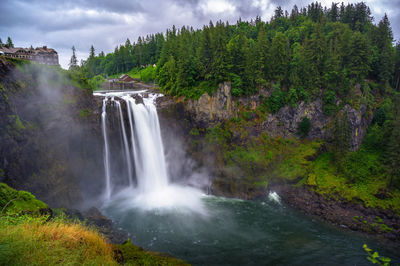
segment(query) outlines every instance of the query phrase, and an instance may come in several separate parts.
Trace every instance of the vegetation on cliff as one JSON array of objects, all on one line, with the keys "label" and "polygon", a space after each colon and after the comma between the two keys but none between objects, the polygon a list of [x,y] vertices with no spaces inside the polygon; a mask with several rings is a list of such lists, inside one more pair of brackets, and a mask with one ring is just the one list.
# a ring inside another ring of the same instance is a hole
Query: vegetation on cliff
[{"label": "vegetation on cliff", "polygon": [[86,172],[97,158],[101,163],[101,156],[96,156],[101,149],[101,145],[96,143],[94,128],[98,120],[94,111],[97,105],[91,94],[92,90],[86,79],[79,70],[66,71],[58,67],[42,65],[16,59],[10,59],[0,56],[0,117],[0,151],[2,175],[0,181],[5,182],[13,187],[30,191],[53,207],[58,206],[68,206],[81,198],[79,186],[83,176],[87,176]]},{"label": "vegetation on cliff", "polygon": [[234,118],[209,129],[196,128],[191,131],[192,136],[195,140],[192,144],[192,152],[208,152],[216,156],[216,167],[219,177],[214,182],[214,187],[217,193],[227,193],[246,198],[256,197],[260,191],[265,191],[269,183],[283,180],[288,183],[298,185],[304,185],[326,197],[341,201],[362,202],[365,206],[379,209],[392,210],[400,214],[400,179],[394,172],[397,168],[393,166],[398,157],[390,152],[393,143],[385,140],[394,138],[393,127],[396,117],[389,118],[396,106],[392,104],[388,107],[385,121],[380,121],[376,118],[368,130],[361,147],[357,151],[351,152],[348,148],[348,139],[344,138],[342,144],[340,140],[332,143],[320,140],[312,140],[292,138],[272,137],[266,132],[256,130],[264,113],[256,111],[254,116],[250,118],[246,109],[241,111],[238,118]]}]

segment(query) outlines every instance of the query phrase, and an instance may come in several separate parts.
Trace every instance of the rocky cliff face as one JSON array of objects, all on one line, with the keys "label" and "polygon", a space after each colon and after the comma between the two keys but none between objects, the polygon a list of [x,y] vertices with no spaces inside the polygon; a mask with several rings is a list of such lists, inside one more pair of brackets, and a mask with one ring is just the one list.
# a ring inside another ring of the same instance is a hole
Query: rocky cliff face
[{"label": "rocky cliff face", "polygon": [[[318,139],[324,139],[329,141],[331,139],[334,122],[334,118],[324,114],[322,106],[322,100],[319,99],[310,103],[300,102],[297,107],[286,106],[282,108],[275,114],[268,114],[267,120],[263,122],[262,126],[263,130],[267,131],[270,135],[275,136],[293,137],[297,136],[298,125],[304,117],[309,117],[312,126],[307,138],[311,140]],[[363,104],[358,111],[349,105],[345,105],[339,113],[339,115],[349,120],[351,134],[350,147],[353,151],[358,149],[366,133],[367,128],[371,122],[373,116],[366,114],[366,108]]]},{"label": "rocky cliff face", "polygon": [[217,123],[233,117],[235,114],[234,103],[232,99],[231,92],[231,84],[228,82],[221,84],[215,94],[210,96],[208,93],[203,94],[198,100],[189,100],[184,103],[184,108],[185,110],[193,120],[197,124],[207,127],[214,125]]},{"label": "rocky cliff face", "polygon": [[[231,95],[231,87],[230,83],[226,82],[219,87],[215,94],[211,96],[206,93],[201,96],[198,100],[178,100],[167,97],[158,101],[161,108],[170,108],[172,104],[178,112],[180,117],[185,118],[192,122],[195,126],[203,128],[211,127],[226,120],[237,116],[237,105],[243,105],[248,106],[252,109],[256,109],[260,104],[259,96],[262,94],[265,98],[271,95],[268,91],[262,91],[257,95],[245,98],[233,99]],[[321,98],[309,103],[301,102],[295,107],[288,105],[282,108],[275,114],[268,114],[266,118],[260,126],[261,130],[266,132],[273,137],[298,137],[297,133],[299,124],[304,117],[309,117],[312,126],[308,136],[309,140],[319,139],[330,140],[332,136],[332,131],[334,123],[334,117],[325,115],[323,108],[323,104]],[[372,119],[372,115],[368,113],[365,106],[362,104],[358,110],[346,104],[340,111],[339,115],[347,114],[351,132],[350,146],[353,151],[358,149],[366,133],[366,130]]]},{"label": "rocky cliff face", "polygon": [[17,189],[28,190],[52,207],[73,206],[79,203],[83,195],[82,191],[95,191],[97,186],[102,185],[98,178],[104,172],[97,166],[102,164],[102,151],[100,126],[97,105],[88,91],[74,86],[66,73],[44,66],[28,64],[23,64],[17,67],[14,63],[0,58],[0,182],[5,182]]}]

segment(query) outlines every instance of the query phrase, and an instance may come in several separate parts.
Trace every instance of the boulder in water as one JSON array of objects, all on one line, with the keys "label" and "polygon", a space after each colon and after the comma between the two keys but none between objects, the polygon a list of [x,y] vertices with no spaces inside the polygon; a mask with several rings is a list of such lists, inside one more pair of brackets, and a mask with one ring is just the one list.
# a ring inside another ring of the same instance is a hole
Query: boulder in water
[{"label": "boulder in water", "polygon": [[134,98],[137,105],[138,104],[144,104],[143,99],[140,95],[136,94],[131,97]]}]

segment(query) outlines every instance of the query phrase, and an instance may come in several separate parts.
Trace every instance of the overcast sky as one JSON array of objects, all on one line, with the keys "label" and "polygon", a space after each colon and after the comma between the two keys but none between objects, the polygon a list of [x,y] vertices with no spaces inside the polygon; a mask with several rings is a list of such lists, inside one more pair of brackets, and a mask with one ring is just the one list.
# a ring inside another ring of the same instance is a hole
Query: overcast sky
[{"label": "overcast sky", "polygon": [[[178,27],[188,25],[197,28],[211,21],[221,20],[235,23],[240,16],[244,20],[249,20],[259,15],[264,20],[270,20],[276,7],[280,5],[289,12],[294,4],[300,7],[306,6],[313,1],[299,0],[150,0],[73,0],[68,1],[60,0],[1,0],[0,7],[0,37],[4,43],[9,35],[12,39],[15,46],[25,47],[46,45],[57,50],[62,67],[67,68],[71,53],[71,46],[76,45],[78,59],[86,59],[88,55],[90,46],[93,44],[96,50],[96,54],[103,50],[105,53],[112,52],[117,45],[125,42],[128,37],[133,42],[140,36],[152,33],[163,32],[174,24]],[[365,0],[366,4],[370,7],[376,23],[380,21],[385,12],[388,14],[394,34],[395,39],[400,40],[400,0]],[[322,4],[330,7],[332,1],[322,0]]]}]

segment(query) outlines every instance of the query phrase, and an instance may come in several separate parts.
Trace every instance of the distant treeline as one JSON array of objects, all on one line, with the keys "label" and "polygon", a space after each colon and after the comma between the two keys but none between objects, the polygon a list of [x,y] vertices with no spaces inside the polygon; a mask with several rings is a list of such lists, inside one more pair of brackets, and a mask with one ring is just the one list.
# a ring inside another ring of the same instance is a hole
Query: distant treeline
[{"label": "distant treeline", "polygon": [[336,96],[344,96],[357,83],[363,84],[365,79],[373,80],[381,85],[399,89],[400,57],[400,44],[393,46],[393,37],[389,21],[386,15],[375,26],[369,7],[363,2],[348,5],[333,3],[330,8],[324,8],[320,3],[316,2],[300,9],[295,5],[290,13],[279,7],[275,10],[275,14],[269,22],[262,21],[260,17],[249,22],[239,21],[234,25],[222,22],[212,23],[197,30],[187,27],[168,29],[165,35],[159,33],[145,37],[140,37],[136,43],[131,44],[129,40],[115,49],[114,53],[94,55],[94,49],[84,65],[88,78],[98,75],[109,75],[128,71],[136,67],[143,67],[150,64],[157,64],[157,80],[161,88],[167,93],[192,97],[197,97],[206,91],[212,91],[222,81],[232,81],[232,94],[236,96],[255,94],[261,88],[274,85],[277,108],[283,103],[294,103],[300,100],[309,100],[320,96],[321,90],[327,107],[334,102]]}]

